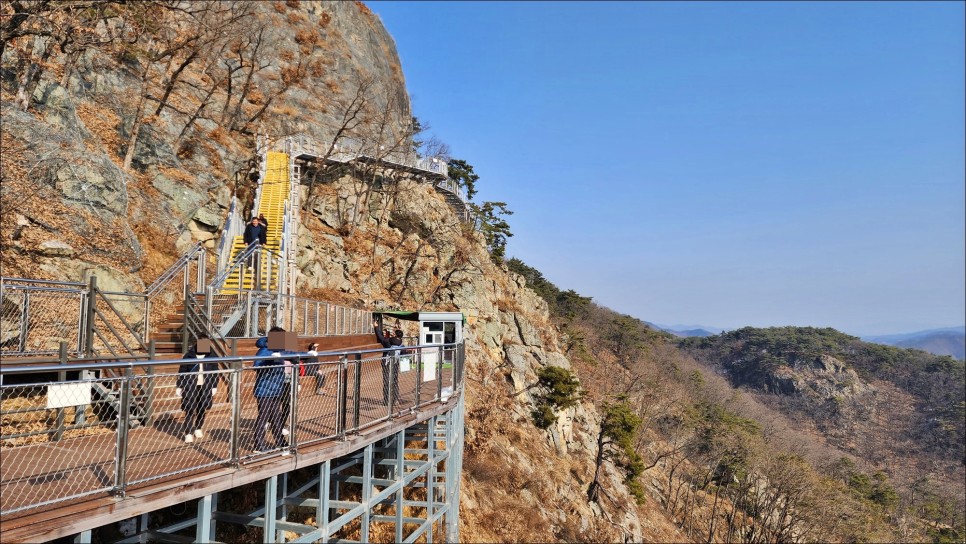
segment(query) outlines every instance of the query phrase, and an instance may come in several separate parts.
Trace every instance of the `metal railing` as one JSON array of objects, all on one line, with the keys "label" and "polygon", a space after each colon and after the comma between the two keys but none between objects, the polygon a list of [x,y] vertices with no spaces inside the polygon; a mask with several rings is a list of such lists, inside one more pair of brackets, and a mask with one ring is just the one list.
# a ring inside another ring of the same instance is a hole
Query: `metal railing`
[{"label": "metal railing", "polygon": [[[384,153],[380,150],[357,139],[346,137],[342,137],[333,147],[332,151],[327,158],[339,162],[348,162],[360,159],[383,162],[392,165],[397,165],[448,177],[448,166],[445,160],[438,157],[418,157],[415,153],[397,152]],[[303,134],[286,138],[285,148],[293,157],[302,154],[323,158],[329,149],[320,145],[313,139],[306,135]]]},{"label": "metal railing", "polygon": [[167,269],[142,293],[110,292],[97,289],[95,276],[86,283],[39,280],[20,278],[0,278],[0,354],[24,356],[57,353],[61,342],[67,342],[69,353],[76,356],[87,356],[97,353],[110,353],[115,356],[145,349],[153,324],[163,320],[183,299],[186,293],[203,289],[211,264],[203,244],[198,242]]},{"label": "metal railing", "polygon": [[27,355],[56,353],[61,342],[67,342],[69,353],[78,354],[85,349],[84,326],[88,303],[88,292],[84,283],[35,280],[16,278],[0,278],[0,354],[6,355],[19,354]]},{"label": "metal railing", "polygon": [[213,353],[218,356],[226,356],[230,354],[227,341],[224,336],[211,320],[204,305],[192,294],[186,294],[184,301],[184,320],[182,332],[182,346],[189,346],[194,345],[196,340],[205,335],[211,340]]},{"label": "metal railing", "polygon": [[[211,261],[210,256],[203,243],[199,241],[187,251],[155,280],[145,291],[148,305],[143,328],[145,338],[149,338],[153,331],[152,326],[157,323],[164,322],[167,316],[173,314],[177,306],[182,302],[187,294],[204,290],[208,276],[216,271],[215,266]],[[229,218],[233,215],[230,209]]]},{"label": "metal railing", "polygon": [[[242,235],[246,226],[245,221],[241,214],[241,207],[237,197],[233,196],[219,242],[217,253],[218,260],[216,272],[222,272],[227,265],[230,258],[231,249],[235,238]],[[199,286],[198,291],[204,288]]]},{"label": "metal railing", "polygon": [[443,180],[436,182],[434,186],[455,196],[465,205],[469,202],[464,189],[454,180],[448,178]]},{"label": "metal railing", "polygon": [[384,163],[391,167],[395,165],[435,174],[443,178],[433,183],[434,187],[449,195],[448,199],[463,222],[473,222],[470,203],[465,190],[458,182],[448,177],[448,164],[442,157],[419,157],[415,153],[395,152],[383,153],[382,151],[353,138],[343,137],[332,147],[331,152],[305,134],[286,138],[283,147],[292,158],[302,154],[345,163],[358,160],[368,162]]},{"label": "metal railing", "polygon": [[[284,260],[280,254],[259,245],[251,245],[234,259],[231,264],[211,281],[205,290],[206,309],[205,313],[214,325],[216,333],[226,337],[235,336],[255,336],[265,333],[272,322],[270,308],[278,308],[281,286],[286,282]],[[226,285],[228,277],[236,277],[237,285]]]},{"label": "metal railing", "polygon": [[277,320],[279,324],[289,330],[305,336],[332,336],[366,334],[372,332],[373,317],[372,312],[303,298],[286,295],[281,298],[281,311]]},{"label": "metal railing", "polygon": [[139,350],[146,350],[145,331],[149,325],[148,298],[147,294],[110,292],[97,289],[96,278],[92,276],[88,283],[47,281],[18,278],[0,278],[0,354],[23,356],[58,353],[62,342],[68,346],[68,352],[77,356],[110,353],[113,357]]},{"label": "metal railing", "polygon": [[[81,373],[77,380],[60,379],[47,383],[15,383],[39,372],[63,372],[61,365],[0,368],[0,454],[4,458],[0,468],[0,516],[109,492],[121,496],[138,485],[218,467],[238,466],[271,455],[287,455],[328,440],[345,440],[348,435],[462,393],[464,348],[462,344],[411,347],[408,354],[396,357],[381,350],[319,353],[315,360],[297,359],[304,354],[255,358],[259,366],[245,364],[251,357],[208,358],[204,361],[218,363],[218,370],[190,373],[197,359],[170,362],[187,364],[186,373],[157,372],[146,362],[68,365],[70,371]],[[153,390],[181,388],[182,399],[155,399],[157,417],[134,424],[143,410],[145,384],[152,384]],[[209,390],[212,402],[200,426],[185,422],[180,409],[206,403]],[[119,377],[91,378],[84,371],[108,369]],[[117,392],[116,402],[97,395],[98,390]],[[294,365],[283,364],[284,357]]]}]

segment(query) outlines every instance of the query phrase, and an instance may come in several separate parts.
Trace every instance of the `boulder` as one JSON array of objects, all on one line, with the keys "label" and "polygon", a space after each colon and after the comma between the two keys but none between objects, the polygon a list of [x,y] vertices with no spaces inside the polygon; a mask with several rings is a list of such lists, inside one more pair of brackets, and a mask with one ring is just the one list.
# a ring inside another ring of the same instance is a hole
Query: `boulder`
[{"label": "boulder", "polygon": [[73,247],[61,240],[47,240],[40,243],[38,247],[38,253],[45,256],[64,257],[69,257],[74,255],[75,251]]}]

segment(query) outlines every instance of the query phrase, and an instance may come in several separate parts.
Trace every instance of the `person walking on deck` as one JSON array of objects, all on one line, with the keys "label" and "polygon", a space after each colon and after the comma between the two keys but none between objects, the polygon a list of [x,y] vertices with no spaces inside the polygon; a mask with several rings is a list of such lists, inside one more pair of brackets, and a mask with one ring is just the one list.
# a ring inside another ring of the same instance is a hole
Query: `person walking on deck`
[{"label": "person walking on deck", "polygon": [[403,334],[401,330],[396,330],[394,334],[388,337],[384,337],[381,326],[378,321],[374,321],[373,325],[377,341],[387,350],[383,356],[382,361],[382,376],[383,382],[382,393],[382,405],[390,405],[390,390],[392,393],[392,399],[397,403],[399,398],[399,356],[402,350],[403,342],[402,338]]},{"label": "person walking on deck", "polygon": [[[254,388],[254,394],[257,405],[257,414],[254,431],[254,452],[261,452],[269,450],[266,440],[266,425],[270,428],[276,443],[276,448],[288,448],[287,433],[284,433],[287,416],[287,400],[290,390],[286,376],[286,365],[291,373],[291,361],[281,358],[291,353],[282,350],[276,351],[268,348],[268,337],[261,337],[255,342],[258,348],[257,357],[273,357],[256,361],[254,365],[257,373]],[[284,331],[281,327],[273,327],[269,332]]]},{"label": "person walking on deck", "polygon": [[184,442],[191,443],[196,438],[200,439],[204,437],[203,426],[207,412],[213,406],[213,398],[217,391],[218,376],[216,363],[205,363],[204,359],[211,355],[211,341],[207,336],[198,337],[195,345],[184,354],[183,359],[189,360],[179,366],[178,375],[176,382],[176,394],[181,400],[181,409],[185,412],[184,433]]}]

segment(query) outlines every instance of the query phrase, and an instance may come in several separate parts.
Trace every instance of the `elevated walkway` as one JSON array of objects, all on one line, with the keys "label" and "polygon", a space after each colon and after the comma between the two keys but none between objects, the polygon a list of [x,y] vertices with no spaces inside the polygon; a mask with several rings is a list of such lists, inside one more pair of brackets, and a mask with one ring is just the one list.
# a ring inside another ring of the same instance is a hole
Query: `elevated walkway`
[{"label": "elevated walkway", "polygon": [[448,164],[439,157],[418,157],[414,154],[396,153],[379,154],[366,148],[361,142],[349,139],[345,139],[331,149],[304,135],[286,139],[286,148],[294,159],[309,162],[323,162],[327,164],[346,164],[354,162],[379,165],[388,169],[406,172],[429,181],[437,191],[441,193],[454,211],[463,221],[471,221],[470,203],[460,185],[448,177]]},{"label": "elevated walkway", "polygon": [[[456,455],[462,448],[462,346],[454,346],[454,364],[420,365],[422,350],[440,348],[417,348],[410,368],[399,373],[399,394],[382,405],[383,379],[381,351],[330,353],[317,367],[325,378],[321,387],[311,371],[295,380],[289,392],[288,443],[264,452],[252,450],[253,426],[258,410],[251,391],[257,375],[274,367],[248,367],[240,359],[226,360],[234,370],[220,371],[220,403],[212,409],[205,424],[205,437],[185,444],[180,418],[157,418],[151,425],[129,428],[130,409],[100,416],[96,406],[88,406],[89,424],[82,431],[53,439],[52,429],[42,424],[51,405],[81,402],[76,384],[2,385],[5,426],[0,446],[3,462],[0,468],[0,542],[38,542],[86,532],[109,523],[199,498],[199,518],[182,522],[171,530],[193,526],[212,539],[211,514],[202,515],[202,503],[215,494],[264,479],[274,480],[293,470],[315,466],[327,475],[328,506],[313,504],[325,513],[315,525],[301,523],[295,530],[309,542],[339,534],[352,519],[375,520],[374,505],[395,503],[399,514],[410,500],[402,491],[404,487],[439,488],[436,499],[423,500],[422,532],[429,530],[446,515],[455,516],[458,466]],[[294,530],[268,506],[256,515],[229,512],[215,517],[222,522]],[[422,432],[426,460],[416,463],[410,443]],[[338,490],[338,481],[364,483],[357,497]],[[175,377],[155,371],[150,377],[158,386],[171,386]],[[383,476],[373,471],[374,466],[386,464],[393,457],[399,469]],[[121,379],[113,384],[125,399],[130,399],[131,380]],[[356,464],[369,467],[360,479],[353,471],[336,477],[336,473]],[[15,398],[37,405],[9,411],[6,403]],[[398,532],[414,522],[411,513],[398,521]],[[313,505],[288,498],[272,506]],[[419,538],[408,529],[402,540]],[[332,461],[344,457],[357,459],[350,463]],[[4,368],[4,378],[18,371]],[[420,464],[419,475],[408,469]],[[445,462],[445,474],[438,469]]]},{"label": "elevated walkway", "polygon": [[[200,243],[192,248],[143,293],[111,293],[98,290],[95,277],[87,284],[0,278],[0,331],[4,336],[0,381],[3,426],[0,447],[0,542],[35,542],[78,534],[77,542],[89,542],[94,528],[197,498],[197,517],[158,529],[142,524],[138,540],[186,542],[185,529],[194,527],[196,541],[214,540],[216,522],[261,527],[267,543],[289,538],[282,531],[297,533],[297,542],[333,539],[367,541],[370,523],[393,523],[397,541],[429,540],[445,519],[447,540],[457,541],[458,490],[462,440],[462,344],[420,346],[401,360],[398,376],[386,368],[381,347],[373,343],[371,312],[293,297],[285,271],[293,262],[298,180],[289,153],[267,152],[257,211],[269,220],[267,243],[255,253],[245,245],[230,212],[232,245],[219,256],[221,272],[214,274],[214,260]],[[325,352],[288,386],[284,400],[287,435],[266,452],[253,450],[260,408],[253,392],[257,377],[279,367],[252,367],[255,337],[265,334],[272,323],[301,335],[302,349],[315,340]],[[199,440],[187,441],[176,387],[181,353],[199,334],[208,334],[216,344],[219,386]],[[266,480],[266,506],[249,514],[217,511],[217,494],[260,480]],[[318,498],[298,497],[304,490],[286,491],[288,471],[318,466]],[[305,507],[316,508],[315,525],[286,521],[284,512]],[[438,166],[402,162],[395,165],[429,173],[439,189],[447,183]],[[267,272],[255,284],[246,261]],[[346,160],[371,161],[373,157],[340,155]],[[359,489],[358,498],[339,485]],[[347,528],[359,519],[357,534]]]}]

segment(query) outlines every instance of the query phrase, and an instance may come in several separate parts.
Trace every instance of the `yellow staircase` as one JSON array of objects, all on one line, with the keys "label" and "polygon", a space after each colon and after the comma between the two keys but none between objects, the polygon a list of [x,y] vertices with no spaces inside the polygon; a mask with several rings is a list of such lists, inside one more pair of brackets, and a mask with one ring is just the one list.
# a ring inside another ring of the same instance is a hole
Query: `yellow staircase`
[{"label": "yellow staircase", "polygon": [[[285,207],[290,189],[288,154],[280,152],[268,152],[266,159],[266,174],[261,187],[261,194],[256,215],[263,215],[268,222],[265,248],[280,254]],[[236,292],[240,289],[250,289],[254,287],[252,275],[247,272],[243,286],[239,286],[240,269],[236,269],[225,281],[222,293]],[[232,260],[245,250],[246,246],[242,234],[234,238],[231,251]],[[261,285],[262,290],[278,290],[279,272],[277,266],[272,266],[269,285]],[[263,255],[261,265],[263,270],[269,270],[269,255]]]}]

